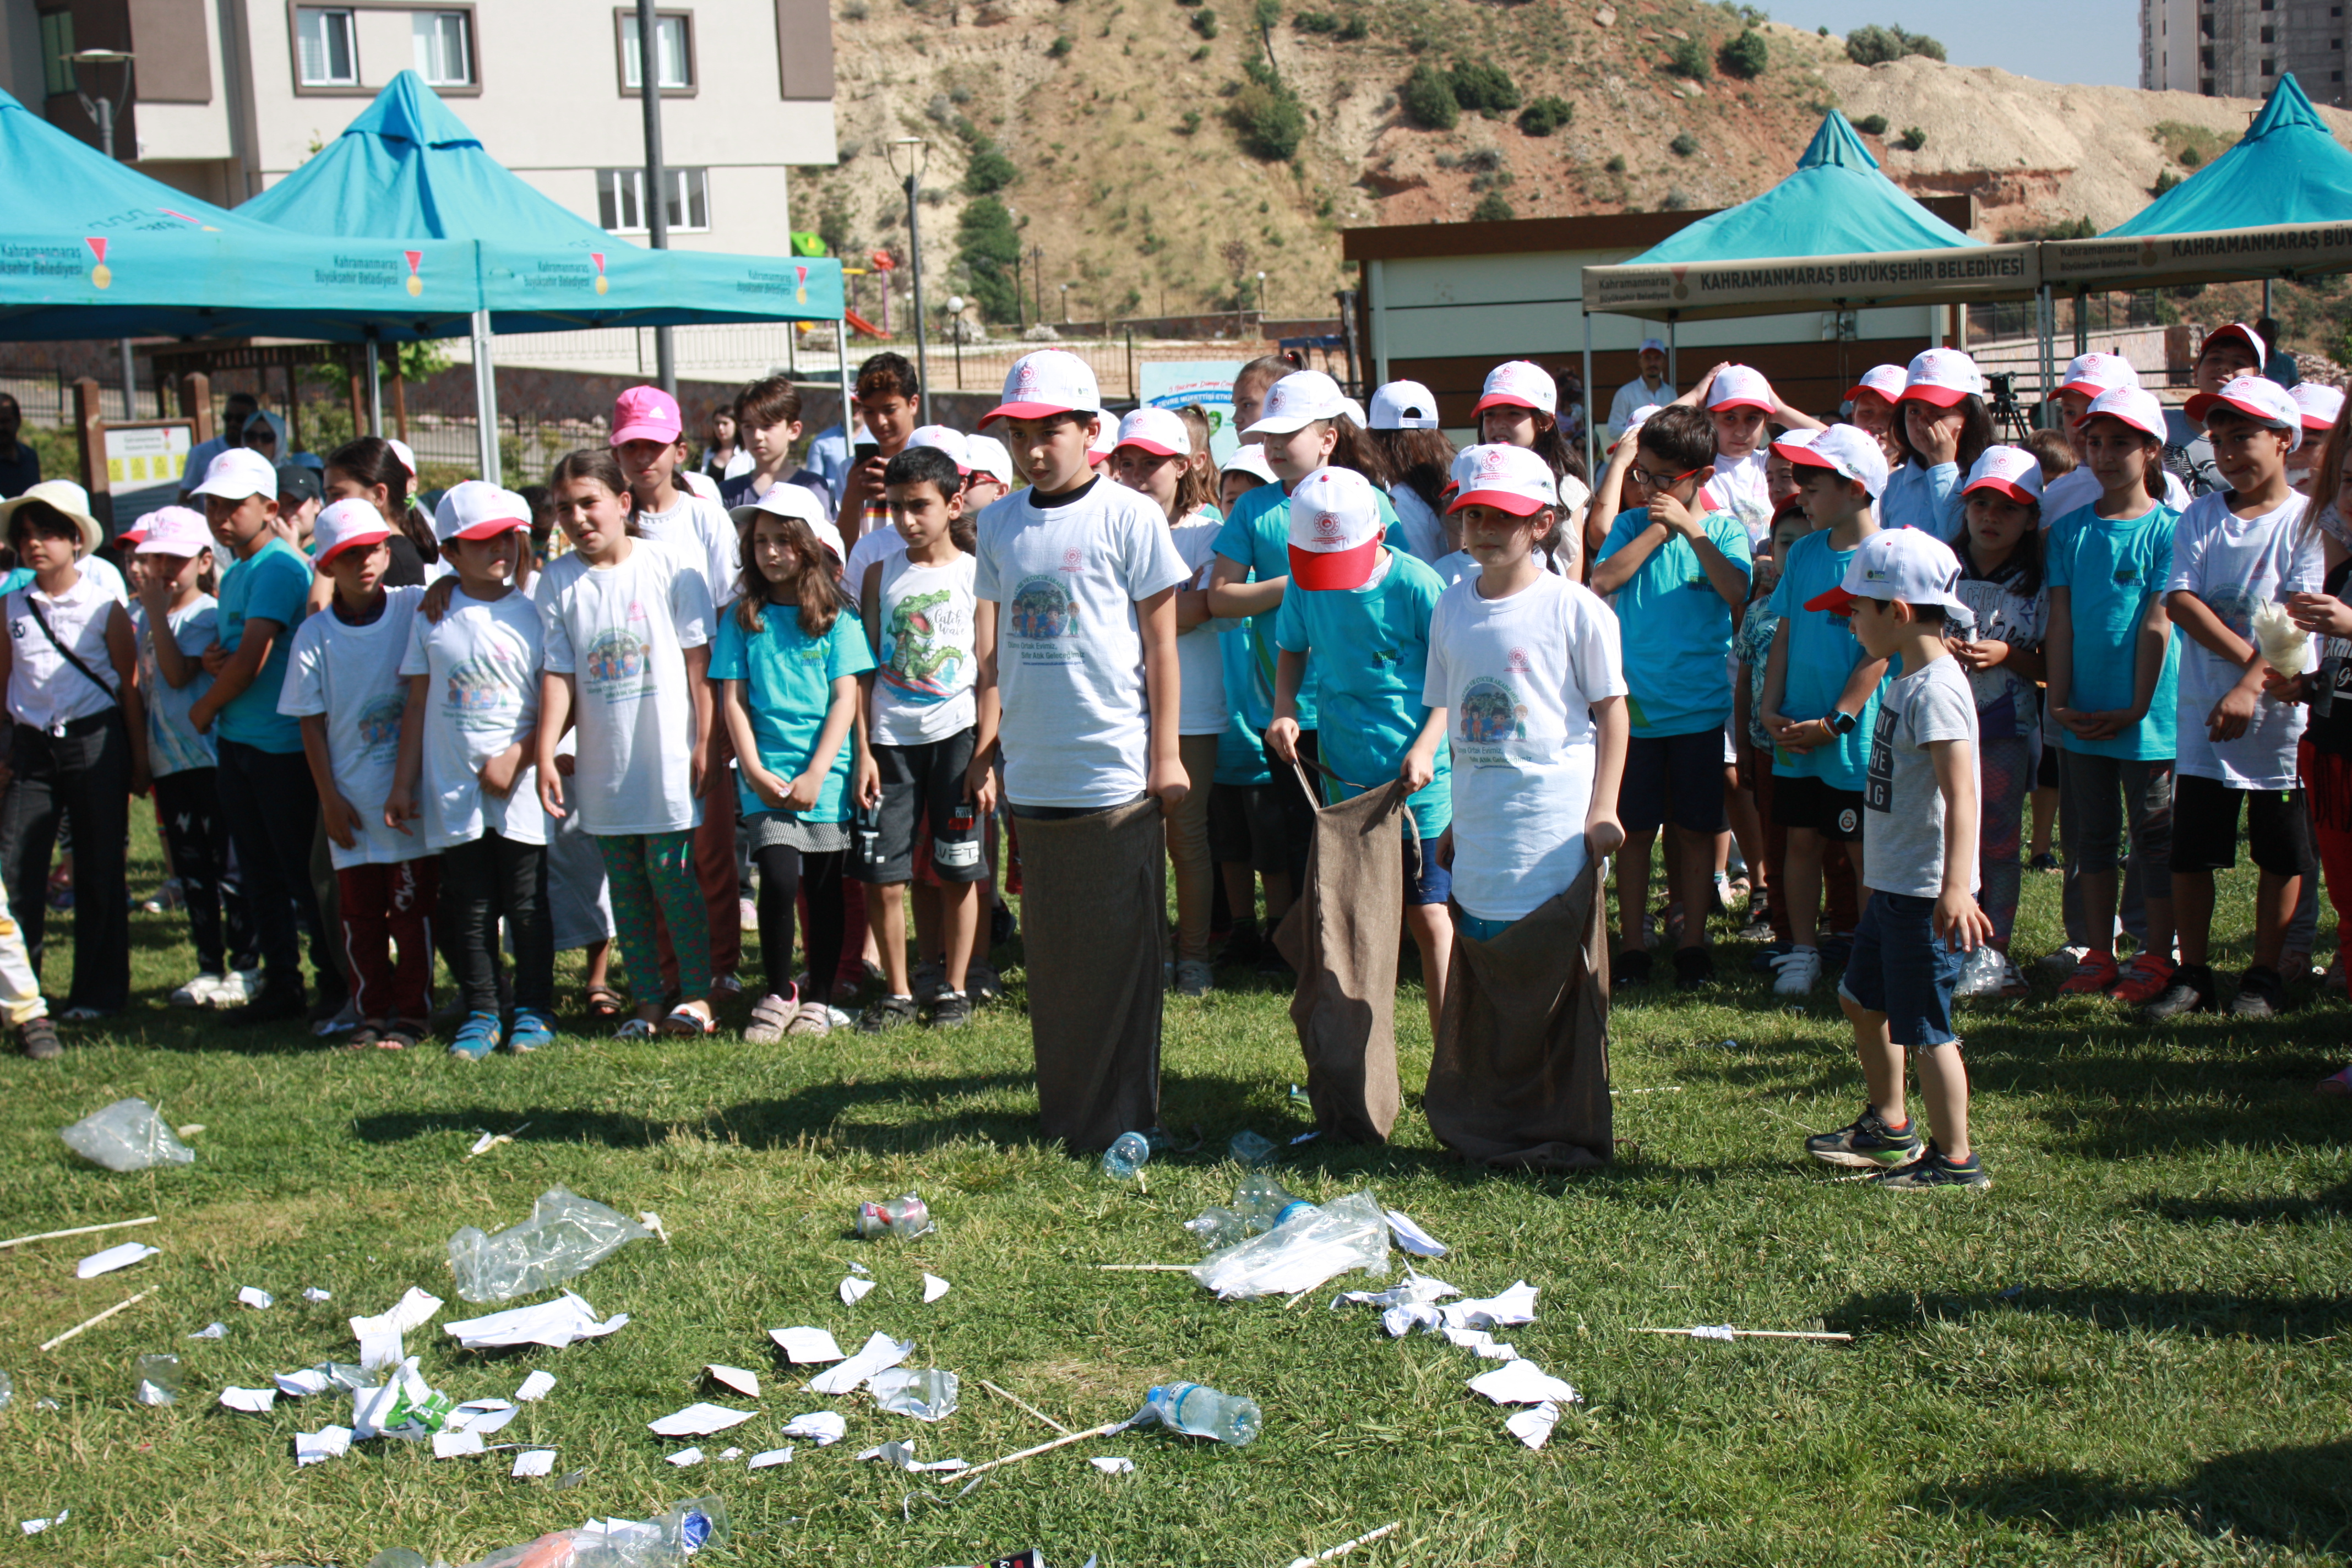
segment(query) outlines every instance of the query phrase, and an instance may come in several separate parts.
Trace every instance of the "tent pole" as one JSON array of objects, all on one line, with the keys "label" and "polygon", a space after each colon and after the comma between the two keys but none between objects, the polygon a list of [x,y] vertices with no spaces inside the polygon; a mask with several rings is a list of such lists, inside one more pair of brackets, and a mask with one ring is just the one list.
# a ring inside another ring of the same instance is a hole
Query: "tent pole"
[{"label": "tent pole", "polygon": [[[2273,315],[2273,280],[2266,278],[2263,281],[2262,313],[2266,320]],[[126,353],[126,365],[128,361]]]},{"label": "tent pole", "polygon": [[1681,384],[1678,373],[1678,343],[1677,323],[1675,315],[1670,313],[1667,319],[1667,384],[1680,389]]},{"label": "tent pole", "polygon": [[2038,331],[2040,352],[2036,428],[2047,428],[2054,353],[2054,291],[2045,284],[2039,293]]},{"label": "tent pole", "polygon": [[2078,357],[2089,352],[2089,326],[2086,287],[2078,285],[2074,293],[2074,354]]},{"label": "tent pole", "polygon": [[1597,402],[1597,392],[1593,380],[1592,331],[1590,313],[1580,311],[1583,317],[1583,337],[1582,367],[1586,402],[1585,437],[1587,472],[1597,479],[1599,474],[1593,411]]},{"label": "tent pole", "polygon": [[376,331],[372,328],[365,343],[365,372],[367,386],[367,407],[369,434],[381,436],[383,425],[383,395],[380,348]]},{"label": "tent pole", "polygon": [[854,387],[854,382],[847,356],[847,329],[845,316],[835,321],[836,364],[840,400],[840,416],[845,451],[852,447],[851,407]]},{"label": "tent pole", "polygon": [[475,376],[480,477],[493,485],[502,484],[494,366],[491,347],[492,330],[489,311],[486,307],[472,313],[472,354]]}]

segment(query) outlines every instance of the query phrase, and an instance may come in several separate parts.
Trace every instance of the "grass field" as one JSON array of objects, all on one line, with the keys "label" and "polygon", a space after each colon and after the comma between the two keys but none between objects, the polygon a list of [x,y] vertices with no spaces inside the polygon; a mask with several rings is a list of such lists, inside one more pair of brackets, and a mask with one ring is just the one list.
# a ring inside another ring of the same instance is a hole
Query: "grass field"
[{"label": "grass field", "polygon": [[[1470,1173],[1435,1148],[1418,1110],[1429,1049],[1417,997],[1397,1008],[1409,1100],[1392,1147],[1300,1146],[1279,1167],[1310,1198],[1370,1188],[1454,1247],[1431,1271],[1479,1296],[1526,1279],[1540,1288],[1539,1321],[1503,1336],[1587,1398],[1534,1453],[1464,1383],[1485,1366],[1436,1338],[1386,1339],[1369,1310],[1213,1301],[1182,1275],[1097,1272],[1096,1262],[1192,1259],[1181,1220],[1231,1194],[1225,1140],[1244,1126],[1282,1141],[1307,1126],[1285,998],[1255,983],[1169,1009],[1164,1121],[1200,1151],[1152,1164],[1147,1195],[1037,1142],[1016,946],[1003,952],[1013,994],[966,1034],[785,1044],[576,1041],[526,1060],[320,1049],[293,1030],[236,1032],[163,1004],[190,966],[177,918],[136,916],[138,1007],[120,1029],[75,1035],[61,1064],[0,1063],[0,1229],[12,1234],[156,1214],[160,1256],[118,1275],[77,1282],[73,1262],[120,1236],[0,1251],[0,1362],[16,1393],[0,1416],[0,1526],[70,1509],[67,1523],[0,1550],[9,1563],[358,1564],[395,1545],[458,1563],[594,1514],[644,1517],[699,1491],[724,1497],[737,1532],[715,1563],[971,1563],[1034,1543],[1060,1564],[1281,1564],[1394,1520],[1402,1529],[1346,1560],[1360,1564],[2323,1563],[2352,1552],[2352,1168],[2344,1109],[2310,1090],[2348,1047],[2341,1004],[2251,1028],[2214,1018],[2152,1033],[2101,1005],[2036,1000],[1979,1014],[1968,1039],[1991,1193],[1901,1197],[1843,1183],[1801,1158],[1801,1136],[1850,1119],[1859,1079],[1827,988],[1802,1012],[1776,1009],[1737,942],[1721,950],[1737,980],[1703,1001],[1659,988],[1617,1011],[1613,1071],[1619,1100],[1617,1163],[1578,1179]],[[433,1384],[460,1398],[508,1394],[536,1366],[560,1381],[498,1438],[556,1447],[577,1488],[509,1479],[508,1456],[444,1461],[394,1441],[298,1470],[290,1435],[350,1419],[348,1402],[286,1400],[260,1417],[220,1409],[218,1389],[355,1353],[345,1316],[382,1310],[415,1284],[452,1300],[409,1344]],[[632,1245],[573,1284],[622,1331],[560,1352],[459,1352],[438,1325],[459,1315],[443,1249],[458,1226],[505,1227],[557,1183],[628,1212],[658,1211],[672,1240]],[[923,1458],[991,1458],[1052,1435],[979,1384],[985,1377],[1076,1428],[1130,1414],[1154,1382],[1193,1379],[1258,1399],[1265,1435],[1239,1450],[1142,1430],[1010,1467],[957,1502],[902,1501],[940,1480],[852,1461],[859,1448],[912,1435]],[[777,1364],[767,1329],[829,1326],[846,1347],[887,1329],[962,1378],[961,1409],[936,1428],[807,1394]],[[698,1398],[747,1404],[700,1381],[709,1361],[760,1369],[759,1419],[700,1445],[761,1451],[794,1414],[840,1408],[849,1439],[753,1474],[736,1463],[675,1471],[646,1423]],[[128,1094],[202,1128],[194,1167],[114,1176],[71,1157],[55,1131]],[[932,1204],[940,1228],[912,1244],[848,1239],[852,1205],[913,1188]],[[1853,1346],[1648,1338],[1638,1326],[1849,1330]],[[169,1409],[134,1404],[132,1362],[156,1351],[183,1356],[188,1392]],[[2056,879],[2030,877],[2021,953],[2052,944]],[[152,1298],[46,1356],[40,1341],[142,1289]],[[880,1287],[853,1308],[835,1293],[849,1259],[869,1263]],[[2245,925],[2243,872],[2224,899],[2225,929]],[[1133,1475],[1103,1477],[1087,1455],[1131,1456]],[[234,1304],[247,1284],[277,1295],[267,1313]],[[920,1270],[954,1288],[922,1306]],[[516,1138],[467,1161],[480,1131]]]}]

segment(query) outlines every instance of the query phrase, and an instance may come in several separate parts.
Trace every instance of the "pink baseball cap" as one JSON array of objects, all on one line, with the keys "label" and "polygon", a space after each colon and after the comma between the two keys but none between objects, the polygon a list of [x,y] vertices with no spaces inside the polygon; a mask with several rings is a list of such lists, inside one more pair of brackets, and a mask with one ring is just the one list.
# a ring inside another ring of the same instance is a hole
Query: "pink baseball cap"
[{"label": "pink baseball cap", "polygon": [[1923,402],[1940,408],[1949,408],[1970,395],[1981,395],[1986,389],[1983,378],[1972,358],[1961,351],[1946,348],[1931,348],[1914,357],[1907,370],[1906,386],[1899,400]]},{"label": "pink baseball cap", "polygon": [[683,432],[682,417],[676,399],[656,385],[640,385],[625,389],[616,397],[609,445],[615,447],[638,438],[674,444]]},{"label": "pink baseball cap", "polygon": [[1096,377],[1087,363],[1067,351],[1048,349],[1034,352],[1017,360],[1007,374],[1002,403],[978,421],[983,426],[1000,418],[1036,419],[1066,413],[1094,414],[1100,409],[1101,400]]},{"label": "pink baseball cap", "polygon": [[1465,448],[1457,457],[1451,474],[1458,491],[1446,509],[1450,512],[1470,505],[1488,505],[1515,516],[1530,516],[1545,508],[1560,506],[1559,488],[1549,464],[1530,449],[1507,444],[1484,444]]},{"label": "pink baseball cap", "polygon": [[1868,495],[1874,500],[1882,494],[1889,476],[1884,453],[1876,439],[1856,425],[1843,424],[1811,432],[1792,431],[1772,443],[1772,449],[1797,468],[1825,469],[1863,484]]},{"label": "pink baseball cap", "polygon": [[1517,406],[1547,414],[1557,414],[1558,397],[1556,383],[1549,374],[1530,362],[1517,360],[1496,366],[1486,378],[1480,398],[1473,411],[1475,416],[1495,406]]},{"label": "pink baseball cap", "polygon": [[1760,372],[1742,364],[1729,364],[1717,374],[1709,390],[1707,405],[1710,410],[1736,407],[1753,407],[1769,414],[1776,408],[1776,400],[1769,383]]},{"label": "pink baseball cap", "polygon": [[928,425],[915,429],[908,437],[906,446],[928,447],[944,452],[955,464],[960,475],[968,475],[972,466],[968,440],[963,433],[943,425]]},{"label": "pink baseball cap", "polygon": [[438,501],[433,518],[436,539],[443,543],[455,540],[484,540],[512,531],[528,531],[530,526],[530,507],[519,494],[480,479],[468,479],[450,488]]},{"label": "pink baseball cap", "polygon": [[1309,474],[1297,486],[1288,501],[1288,557],[1293,579],[1299,586],[1312,590],[1344,590],[1360,587],[1373,570],[1383,531],[1378,493],[1366,478],[1351,469],[1325,468]]},{"label": "pink baseball cap", "polygon": [[371,547],[389,538],[391,532],[381,512],[370,502],[352,498],[331,502],[320,512],[314,523],[312,566],[322,569],[338,554],[348,549]]},{"label": "pink baseball cap", "polygon": [[1984,449],[1971,468],[1962,488],[1963,495],[1980,489],[1991,489],[2020,502],[2039,502],[2043,489],[2043,479],[2037,458],[2029,450],[2011,446],[1994,445]]},{"label": "pink baseball cap", "polygon": [[2291,397],[2302,411],[2304,429],[2312,435],[2325,435],[2334,425],[2341,414],[2346,401],[2345,391],[2320,383],[2305,381],[2289,389]]},{"label": "pink baseball cap", "polygon": [[2078,431],[2096,417],[2112,417],[2162,442],[2171,439],[2163,406],[2156,395],[2136,384],[2110,387],[2095,397],[2084,414],[2072,423]]},{"label": "pink baseball cap", "polygon": [[1113,448],[1131,446],[1159,457],[1189,457],[1191,453],[1190,432],[1181,416],[1170,409],[1143,405],[1126,416],[1117,427]]},{"label": "pink baseball cap", "polygon": [[1906,384],[1906,373],[1904,367],[1888,364],[1878,364],[1866,371],[1846,395],[1849,400],[1864,392],[1874,393],[1891,403],[1899,400]]},{"label": "pink baseball cap", "polygon": [[2090,353],[2076,357],[2067,365],[2059,391],[2083,394],[2095,399],[2102,393],[2118,386],[2137,387],[2139,384],[2137,371],[2126,359],[2116,354]]},{"label": "pink baseball cap", "polygon": [[132,530],[121,536],[124,540],[136,540],[136,553],[152,553],[193,557],[211,548],[214,542],[205,516],[190,508],[169,505],[140,517]]},{"label": "pink baseball cap", "polygon": [[2263,375],[2242,374],[2232,378],[2217,394],[2200,394],[2189,399],[2184,408],[2190,418],[2203,423],[2216,406],[2226,406],[2263,425],[2285,430],[2290,436],[2289,451],[2299,449],[2304,438],[2303,413],[2288,391]]}]

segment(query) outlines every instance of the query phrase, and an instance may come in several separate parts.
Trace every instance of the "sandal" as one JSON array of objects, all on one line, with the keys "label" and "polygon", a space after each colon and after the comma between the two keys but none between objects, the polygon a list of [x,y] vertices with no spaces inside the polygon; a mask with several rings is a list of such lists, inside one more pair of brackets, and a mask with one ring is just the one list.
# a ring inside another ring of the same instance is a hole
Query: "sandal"
[{"label": "sandal", "polygon": [[671,1010],[656,1028],[660,1035],[704,1037],[715,1035],[719,1027],[716,1018],[698,1013],[688,1005],[682,1003]]},{"label": "sandal", "polygon": [[379,1049],[400,1050],[419,1045],[430,1032],[429,1021],[414,1019],[395,1019],[383,1028],[374,1043]]},{"label": "sandal", "polygon": [[626,1006],[625,997],[607,984],[598,984],[588,987],[585,994],[585,1006],[588,1014],[593,1019],[608,1020],[619,1017]]},{"label": "sandal", "polygon": [[742,1032],[744,1041],[754,1044],[772,1044],[779,1042],[798,1015],[793,1000],[772,993],[761,997],[751,1008],[749,1021]]},{"label": "sandal", "polygon": [[796,1037],[821,1037],[829,1035],[834,1026],[833,1010],[824,1004],[813,1001],[801,1004],[785,1030],[786,1035]]},{"label": "sandal", "polygon": [[362,1022],[344,1041],[345,1049],[361,1049],[380,1046],[385,1028],[382,1023],[371,1020]]},{"label": "sandal", "polygon": [[615,1029],[612,1037],[624,1040],[646,1039],[655,1037],[659,1031],[653,1021],[632,1016]]}]

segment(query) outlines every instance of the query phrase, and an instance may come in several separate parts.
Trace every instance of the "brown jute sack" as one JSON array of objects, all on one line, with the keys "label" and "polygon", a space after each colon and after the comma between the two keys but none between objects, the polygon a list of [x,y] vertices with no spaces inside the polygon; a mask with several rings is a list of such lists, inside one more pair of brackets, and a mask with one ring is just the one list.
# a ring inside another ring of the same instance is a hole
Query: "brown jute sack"
[{"label": "brown jute sack", "polygon": [[1291,1011],[1306,1062],[1307,1092],[1320,1130],[1326,1136],[1360,1142],[1385,1142],[1402,1107],[1393,1026],[1393,1005],[1402,916],[1406,795],[1400,781],[1317,810],[1303,890],[1274,937],[1276,947],[1299,974]]},{"label": "brown jute sack", "polygon": [[1605,921],[1600,893],[1600,859],[1592,861],[1570,889],[1484,944],[1457,931],[1424,1104],[1432,1131],[1444,1146],[1474,1163],[1588,1169],[1610,1160],[1612,1149],[1612,1103],[1608,1092],[1609,978]]},{"label": "brown jute sack", "polygon": [[1028,998],[1043,1132],[1078,1152],[1105,1149],[1123,1131],[1156,1128],[1166,934],[1164,823],[1156,797],[1064,821],[1023,816],[1018,822],[1024,889],[1022,904]]}]

